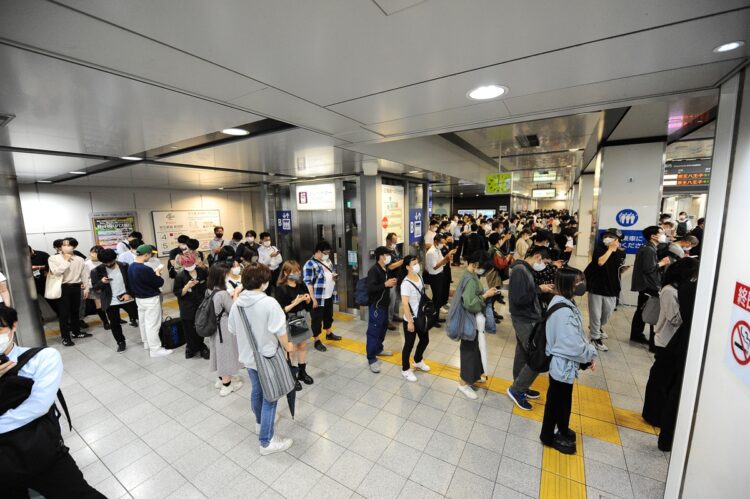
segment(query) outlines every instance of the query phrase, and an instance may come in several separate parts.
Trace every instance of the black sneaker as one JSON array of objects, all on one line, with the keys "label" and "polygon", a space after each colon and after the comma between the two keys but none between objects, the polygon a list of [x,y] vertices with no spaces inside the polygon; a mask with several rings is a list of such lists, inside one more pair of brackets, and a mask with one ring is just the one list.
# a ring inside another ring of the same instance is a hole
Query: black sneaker
[{"label": "black sneaker", "polygon": [[540,392],[532,389],[529,389],[525,391],[526,398],[529,399],[536,399],[540,398]]},{"label": "black sneaker", "polygon": [[552,443],[552,447],[562,453],[567,455],[571,455],[576,453],[576,443],[571,440],[563,438],[557,433],[554,440]]},{"label": "black sneaker", "polygon": [[117,349],[117,353],[120,353],[125,351],[126,350],[126,346],[125,342],[120,342],[122,343],[118,343]]},{"label": "black sneaker", "polygon": [[70,339],[63,339],[62,341],[62,345],[66,347],[74,346],[76,344]]},{"label": "black sneaker", "polygon": [[[573,430],[569,428],[566,435],[562,438],[575,442],[576,440],[576,434]],[[561,434],[558,432],[556,432],[555,437],[559,436]]]},{"label": "black sneaker", "polygon": [[190,359],[196,356],[196,352],[189,351],[187,348],[185,351],[185,357],[186,359]]},{"label": "black sneaker", "polygon": [[127,324],[127,321],[123,319],[119,319],[119,323],[122,325]]},{"label": "black sneaker", "polygon": [[314,344],[314,348],[319,351],[321,352],[325,352],[327,351],[327,347],[325,345],[324,346],[320,340],[315,340]]},{"label": "black sneaker", "polygon": [[138,328],[139,326],[138,320],[131,320],[129,324],[133,327]]},{"label": "black sneaker", "polygon": [[103,323],[103,328],[106,330],[111,330],[111,325],[109,323],[105,323],[104,325]]},{"label": "black sneaker", "polygon": [[90,333],[84,332],[78,332],[80,333],[72,334],[72,337],[78,339],[91,337],[94,336]]},{"label": "black sneaker", "polygon": [[[333,333],[327,333],[326,335],[326,339],[330,341],[339,341],[343,338],[340,336],[336,335]],[[394,329],[395,331],[395,327],[394,325]]]},{"label": "black sneaker", "polygon": [[313,378],[309,376],[306,372],[300,371],[298,375],[297,379],[308,385],[312,385],[314,382]]},{"label": "black sneaker", "polygon": [[89,326],[85,321],[81,320],[80,319],[79,324],[80,329],[87,329]]},{"label": "black sneaker", "polygon": [[209,359],[210,357],[210,350],[207,348],[205,348],[200,351],[200,356],[204,359]]}]

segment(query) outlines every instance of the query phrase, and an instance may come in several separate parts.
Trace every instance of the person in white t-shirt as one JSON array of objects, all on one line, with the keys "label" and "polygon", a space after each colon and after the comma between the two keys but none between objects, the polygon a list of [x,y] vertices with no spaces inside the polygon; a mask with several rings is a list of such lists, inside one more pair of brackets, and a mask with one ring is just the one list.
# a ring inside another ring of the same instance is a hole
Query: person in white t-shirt
[{"label": "person in white t-shirt", "polygon": [[7,278],[0,271],[0,304],[10,307],[12,306],[10,295],[7,285]]},{"label": "person in white t-shirt", "polygon": [[141,239],[132,239],[130,242],[130,250],[122,253],[119,253],[117,259],[118,262],[123,263],[130,265],[135,262],[135,258],[136,254],[135,251],[137,247],[144,244]]},{"label": "person in white t-shirt", "polygon": [[278,248],[272,245],[271,240],[271,235],[267,232],[260,233],[261,245],[257,250],[258,252],[258,262],[266,266],[271,270],[272,274],[269,286],[266,292],[269,296],[273,296],[275,286],[279,276],[281,263],[283,262],[283,258]]},{"label": "person in white t-shirt", "polygon": [[419,340],[414,355],[414,367],[425,372],[430,371],[430,367],[423,361],[423,355],[429,342],[429,329],[422,330],[415,324],[419,311],[419,303],[424,291],[424,284],[419,274],[421,269],[418,258],[413,255],[406,255],[403,260],[407,274],[401,285],[401,295],[404,312],[403,321],[404,336],[405,340],[402,352],[402,376],[408,381],[416,383],[417,379],[411,367],[410,361],[411,351],[418,336]]},{"label": "person in white t-shirt", "polygon": [[438,221],[432,218],[429,223],[429,228],[424,237],[425,249],[426,251],[432,247],[433,243],[436,233],[438,225]]}]

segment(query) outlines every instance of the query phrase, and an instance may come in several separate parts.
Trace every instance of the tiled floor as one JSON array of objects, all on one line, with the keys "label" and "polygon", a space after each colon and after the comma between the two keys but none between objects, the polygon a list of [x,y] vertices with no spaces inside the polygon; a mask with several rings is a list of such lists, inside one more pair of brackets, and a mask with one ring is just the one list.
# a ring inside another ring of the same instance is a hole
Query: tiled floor
[{"label": "tiled floor", "polygon": [[[478,401],[470,401],[457,391],[452,366],[458,366],[458,345],[445,337],[443,330],[433,330],[426,356],[437,367],[434,374],[417,373],[418,383],[403,382],[398,365],[386,362],[380,375],[371,374],[360,352],[367,323],[357,320],[336,322],[337,332],[345,337],[344,348],[330,348],[327,353],[312,352],[308,368],[316,383],[298,394],[296,418],[291,420],[285,401],[281,403],[277,432],[295,440],[287,453],[260,457],[248,400],[249,383],[230,397],[219,397],[206,360],[184,358],[181,350],[166,358],[151,359],[138,344],[138,330],[125,325],[129,348],[124,354],[116,354],[110,333],[96,326],[92,339],[78,341],[74,348],[62,349],[54,337],[49,343],[62,352],[65,365],[63,385],[75,428],[64,437],[86,478],[109,498],[276,497],[346,498],[351,497],[586,497],[662,497],[669,457],[657,450],[655,434],[615,425],[636,417],[626,410],[640,411],[651,358],[646,349],[627,343],[631,308],[620,308],[608,327],[610,351],[600,355],[601,370],[581,375],[577,392],[578,456],[571,460],[541,446],[538,439],[541,407],[530,413],[515,410],[501,389],[510,378],[515,339],[507,319],[488,340],[492,379],[490,390],[480,389]],[[598,417],[590,398],[607,393],[596,389],[608,389],[615,416]],[[386,348],[400,352],[403,338],[398,330],[387,335]],[[167,302],[164,307],[173,313],[174,303]]]}]

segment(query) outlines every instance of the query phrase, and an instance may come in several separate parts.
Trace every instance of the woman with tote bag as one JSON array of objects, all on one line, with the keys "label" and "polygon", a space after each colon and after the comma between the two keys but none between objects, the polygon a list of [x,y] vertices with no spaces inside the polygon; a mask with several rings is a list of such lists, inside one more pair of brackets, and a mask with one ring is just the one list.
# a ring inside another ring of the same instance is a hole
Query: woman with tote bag
[{"label": "woman with tote bag", "polygon": [[294,380],[286,360],[286,353],[291,353],[294,349],[293,344],[288,340],[286,315],[276,300],[266,295],[272,273],[264,264],[251,263],[242,270],[242,282],[243,290],[233,305],[229,315],[228,326],[229,332],[237,337],[240,362],[247,368],[252,387],[251,396],[251,407],[256,419],[256,429],[259,438],[261,455],[266,455],[287,450],[293,444],[292,440],[274,434],[274,423],[278,400],[294,389]]}]

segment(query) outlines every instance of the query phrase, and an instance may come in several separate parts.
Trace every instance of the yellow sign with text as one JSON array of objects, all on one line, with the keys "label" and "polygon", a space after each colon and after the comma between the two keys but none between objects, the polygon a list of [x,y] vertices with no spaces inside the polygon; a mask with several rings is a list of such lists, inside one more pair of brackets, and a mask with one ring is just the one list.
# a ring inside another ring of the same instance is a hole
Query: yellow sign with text
[{"label": "yellow sign with text", "polygon": [[510,194],[512,189],[512,173],[499,173],[486,176],[485,194]]}]

